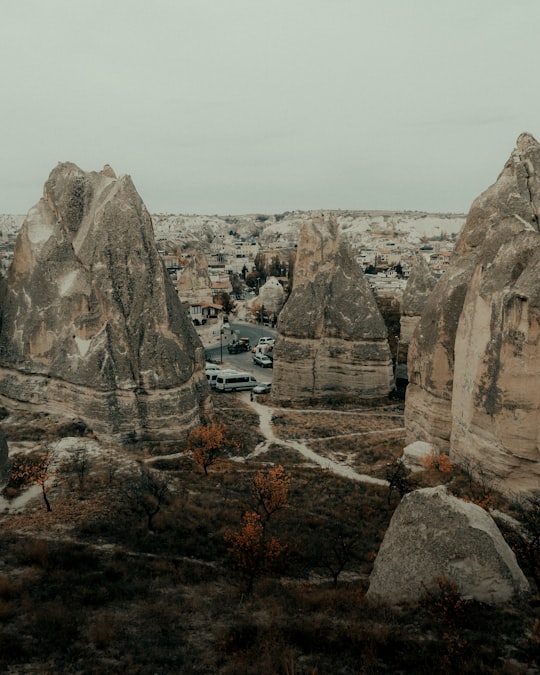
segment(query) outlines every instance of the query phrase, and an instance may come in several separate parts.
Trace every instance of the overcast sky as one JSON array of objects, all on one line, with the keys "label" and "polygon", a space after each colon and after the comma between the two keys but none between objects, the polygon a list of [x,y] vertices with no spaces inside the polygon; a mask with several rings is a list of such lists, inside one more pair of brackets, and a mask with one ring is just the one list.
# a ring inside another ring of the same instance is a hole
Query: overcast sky
[{"label": "overcast sky", "polygon": [[72,161],[88,172],[110,163],[118,174],[130,174],[150,212],[222,214],[273,213],[298,209],[385,209],[466,212],[474,198],[495,180],[523,130],[540,139],[540,89],[538,85],[540,0],[266,0],[0,0],[0,213],[25,213],[40,197],[46,177],[58,161]]}]

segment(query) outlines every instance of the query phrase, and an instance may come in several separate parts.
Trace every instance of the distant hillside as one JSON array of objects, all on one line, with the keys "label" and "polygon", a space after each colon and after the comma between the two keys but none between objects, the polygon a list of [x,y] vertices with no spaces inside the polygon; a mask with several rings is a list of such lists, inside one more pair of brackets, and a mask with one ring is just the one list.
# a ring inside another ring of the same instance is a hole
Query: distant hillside
[{"label": "distant hillside", "polygon": [[[258,214],[231,215],[223,216],[216,215],[158,214],[152,215],[156,239],[161,240],[190,242],[199,242],[205,246],[217,238],[223,238],[233,233],[246,240],[256,238],[262,247],[281,241],[285,245],[296,242],[300,228],[303,222],[319,211],[292,211],[274,215]],[[345,235],[356,245],[369,241],[373,236],[400,237],[412,243],[419,243],[423,237],[434,238],[456,235],[461,230],[466,218],[465,214],[430,213],[414,211],[361,211],[339,210],[333,212],[341,226]],[[24,221],[25,215],[0,215],[0,237],[16,234]]]},{"label": "distant hillside", "polygon": [[[261,246],[271,245],[281,240],[284,245],[296,242],[301,225],[317,211],[294,211],[274,215],[254,214],[219,216],[155,214],[152,216],[157,239],[187,241],[206,243],[233,233],[244,239],[257,238]],[[346,236],[356,245],[375,236],[400,237],[412,243],[420,242],[423,237],[434,238],[456,235],[461,229],[466,219],[466,214],[446,214],[440,213],[380,211],[333,211]]]}]

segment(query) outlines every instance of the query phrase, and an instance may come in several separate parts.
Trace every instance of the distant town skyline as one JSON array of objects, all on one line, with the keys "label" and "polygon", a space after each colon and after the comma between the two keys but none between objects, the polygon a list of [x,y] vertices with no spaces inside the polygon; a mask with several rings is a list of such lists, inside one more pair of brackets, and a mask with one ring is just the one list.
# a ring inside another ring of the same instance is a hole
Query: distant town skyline
[{"label": "distant town skyline", "polygon": [[96,0],[89,4],[63,0],[3,2],[0,38],[2,109],[0,169],[0,213],[23,214],[39,199],[43,184],[58,161],[72,161],[86,171],[99,170],[108,162],[119,175],[129,173],[150,212],[217,214],[278,213],[289,210],[411,210],[466,214],[474,198],[496,180],[520,133],[527,131],[540,139],[539,92],[532,69],[540,54],[536,32],[540,21],[539,0],[475,0],[441,4],[426,0],[275,0],[271,4],[256,0],[129,0]]}]

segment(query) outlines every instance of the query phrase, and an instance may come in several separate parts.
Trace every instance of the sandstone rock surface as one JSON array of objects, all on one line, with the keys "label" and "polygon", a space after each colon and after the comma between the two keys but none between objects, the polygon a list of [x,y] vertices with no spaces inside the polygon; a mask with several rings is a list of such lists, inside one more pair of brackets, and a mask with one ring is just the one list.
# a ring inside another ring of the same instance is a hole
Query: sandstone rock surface
[{"label": "sandstone rock surface", "polygon": [[208,270],[208,262],[206,256],[201,252],[194,252],[179,277],[177,283],[177,288],[178,294],[182,302],[199,302],[211,304],[213,299],[212,292],[212,284]]},{"label": "sandstone rock surface", "polygon": [[254,311],[260,310],[263,306],[267,312],[276,314],[277,316],[281,310],[285,301],[285,292],[282,286],[276,277],[268,277],[264,285],[259,288],[259,295],[254,298],[251,302],[251,306]]},{"label": "sandstone rock surface", "polygon": [[304,224],[299,241],[294,273],[293,288],[290,296],[283,308],[278,321],[278,334],[274,351],[274,370],[272,396],[274,400],[316,401],[330,398],[348,400],[371,399],[387,396],[392,387],[392,368],[386,328],[370,289],[346,242],[340,238],[338,226],[334,219],[320,216]]},{"label": "sandstone rock surface", "polygon": [[126,441],[174,439],[196,424],[209,405],[209,393],[204,370],[204,349],[175,292],[155,246],[151,219],[129,176],[116,178],[110,167],[103,172],[84,172],[72,163],[58,164],[45,183],[42,199],[29,211],[17,239],[13,262],[0,289],[0,396],[7,409],[19,406],[81,419],[96,433]]},{"label": "sandstone rock surface", "polygon": [[454,462],[480,468],[502,491],[516,493],[537,489],[540,484],[540,397],[538,383],[540,372],[540,236],[539,220],[540,198],[540,145],[530,134],[522,134],[497,181],[474,201],[457,244],[450,266],[430,295],[410,346],[408,363],[409,377],[405,416],[408,441],[425,440],[450,453]]},{"label": "sandstone rock surface", "polygon": [[400,361],[406,362],[408,353],[408,348],[412,338],[413,334],[422,314],[426,301],[433,290],[437,281],[424,258],[420,255],[415,262],[412,269],[402,296],[401,305],[400,332]]},{"label": "sandstone rock surface", "polygon": [[426,462],[435,450],[434,446],[429,443],[421,441],[417,441],[408,445],[403,449],[402,458],[401,458],[404,465],[413,472],[421,471],[426,469]]},{"label": "sandstone rock surface", "polygon": [[367,595],[368,599],[384,604],[419,601],[424,595],[424,586],[431,591],[435,585],[434,580],[444,576],[456,585],[460,595],[491,604],[504,603],[529,592],[529,585],[517,562],[514,554],[506,543],[491,516],[481,507],[458,499],[449,494],[444,486],[416,490],[406,495],[394,513],[375,562]]}]

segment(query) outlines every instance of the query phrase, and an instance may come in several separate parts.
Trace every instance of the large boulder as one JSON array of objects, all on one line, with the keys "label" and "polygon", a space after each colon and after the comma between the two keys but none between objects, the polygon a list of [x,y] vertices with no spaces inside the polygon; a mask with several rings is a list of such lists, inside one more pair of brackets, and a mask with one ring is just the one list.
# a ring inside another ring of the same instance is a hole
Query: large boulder
[{"label": "large boulder", "polygon": [[291,295],[282,309],[278,323],[278,334],[274,351],[274,370],[272,396],[274,400],[312,401],[331,399],[351,400],[374,399],[387,396],[392,387],[392,367],[386,327],[371,291],[345,240],[340,238],[338,225],[334,219],[320,216],[309,221],[303,226],[299,240]]},{"label": "large boulder", "polygon": [[539,230],[540,186],[540,145],[529,134],[522,134],[496,183],[477,198],[471,208],[456,247],[449,270],[442,277],[428,299],[410,345],[408,362],[409,380],[405,416],[408,442],[422,440],[433,443],[450,454],[454,462],[464,464],[488,477],[504,492],[522,492],[537,488],[540,480],[540,396],[537,385],[540,374],[540,237]]},{"label": "large boulder", "polygon": [[36,411],[58,413],[81,419],[96,433],[130,441],[173,439],[200,422],[201,415],[209,408],[209,392],[204,371],[204,349],[179,299],[156,249],[151,219],[129,176],[116,177],[111,169],[87,174],[72,163],[61,163],[49,174],[42,199],[29,211],[16,242],[13,262],[0,289],[0,395],[6,408],[22,406]]},{"label": "large boulder", "polygon": [[278,315],[282,308],[285,301],[285,292],[283,287],[277,278],[272,276],[267,278],[266,282],[259,288],[259,295],[254,298],[251,302],[251,307],[254,314],[257,314],[264,307],[267,313]]},{"label": "large boulder", "polygon": [[489,514],[479,506],[461,500],[449,494],[444,486],[416,490],[406,495],[394,513],[374,564],[367,595],[368,599],[383,604],[416,603],[423,597],[426,589],[431,591],[436,586],[436,580],[444,577],[455,584],[460,595],[490,604],[504,603],[529,592],[529,585],[517,562],[514,554],[504,540],[497,526]]}]

